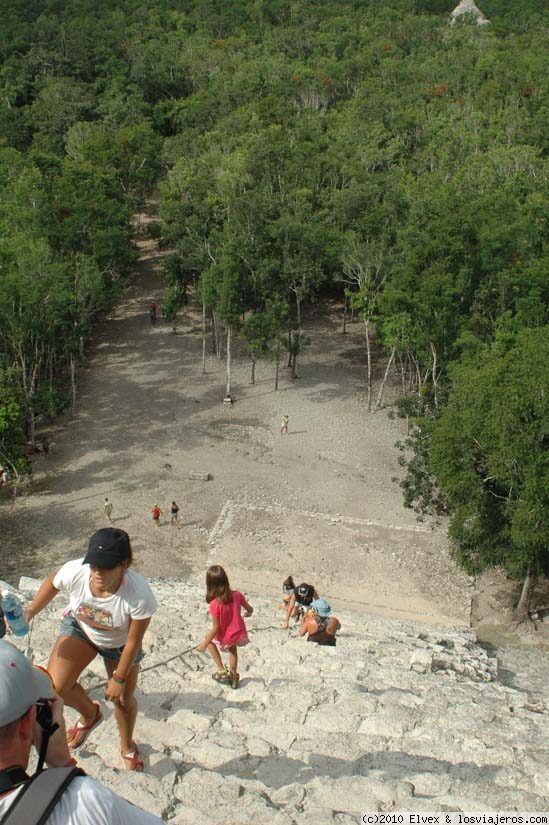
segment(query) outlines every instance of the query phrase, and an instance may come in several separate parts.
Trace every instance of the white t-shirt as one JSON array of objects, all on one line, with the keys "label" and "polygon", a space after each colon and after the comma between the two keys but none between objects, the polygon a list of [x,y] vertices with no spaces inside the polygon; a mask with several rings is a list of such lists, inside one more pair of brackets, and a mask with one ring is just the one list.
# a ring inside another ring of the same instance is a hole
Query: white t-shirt
[{"label": "white t-shirt", "polygon": [[119,648],[127,642],[130,619],[148,619],[156,612],[158,604],[147,581],[140,575],[130,569],[126,571],[119,589],[111,596],[104,598],[94,597],[89,586],[90,566],[82,563],[82,558],[65,563],[52,580],[56,589],[68,592],[70,597],[70,610],[81,629],[95,646],[107,648]]},{"label": "white t-shirt", "polygon": [[[163,821],[158,817],[132,805],[92,778],[86,776],[73,779],[56,804],[47,821],[47,825],[163,825]],[[17,789],[0,799],[0,817],[4,815],[21,789]]]}]

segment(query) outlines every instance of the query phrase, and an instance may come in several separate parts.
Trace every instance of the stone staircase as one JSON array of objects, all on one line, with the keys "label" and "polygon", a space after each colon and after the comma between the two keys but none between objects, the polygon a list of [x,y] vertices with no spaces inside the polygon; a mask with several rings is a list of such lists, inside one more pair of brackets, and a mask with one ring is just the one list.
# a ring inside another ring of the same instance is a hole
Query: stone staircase
[{"label": "stone staircase", "polygon": [[[298,638],[296,629],[281,630],[282,615],[274,601],[248,594],[255,611],[248,623],[252,643],[241,651],[239,690],[212,681],[213,664],[207,656],[194,652],[178,655],[201,641],[209,624],[203,587],[173,580],[152,581],[161,608],[149,628],[138,697],[139,709],[136,736],[147,767],[142,775],[121,771],[118,740],[110,706],[104,707],[105,721],[92,735],[78,756],[84,769],[130,800],[176,825],[259,823],[313,825],[358,823],[363,811],[543,811],[549,808],[549,732],[546,698],[517,685],[501,684],[497,660],[476,643],[473,632],[462,628],[447,630],[337,611],[343,626],[336,648],[320,647]],[[37,664],[46,662],[63,602],[61,597],[35,620],[32,640]],[[97,660],[83,680],[102,699],[103,666]],[[527,686],[528,672],[520,674]],[[32,588],[32,579],[20,584]]]}]

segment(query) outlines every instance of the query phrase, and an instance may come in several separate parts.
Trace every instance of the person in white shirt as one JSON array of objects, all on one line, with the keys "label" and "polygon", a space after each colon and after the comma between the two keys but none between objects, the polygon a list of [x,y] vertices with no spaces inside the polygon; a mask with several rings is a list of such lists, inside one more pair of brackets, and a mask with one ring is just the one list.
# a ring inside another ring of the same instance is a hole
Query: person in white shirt
[{"label": "person in white shirt", "polygon": [[[54,693],[51,680],[43,670],[32,667],[20,650],[6,640],[0,640],[0,817],[2,821],[16,801],[28,782],[27,769],[32,744],[39,749],[44,733],[37,719],[37,703],[49,703],[53,722],[60,726],[49,738],[45,759],[48,768],[76,766],[76,761],[71,757],[67,743],[62,700]],[[161,819],[132,805],[95,780],[84,775],[73,778],[47,818],[48,825],[162,825]]]},{"label": "person in white shirt", "polygon": [[114,703],[114,712],[120,735],[121,751],[126,770],[143,771],[143,763],[133,736],[137,712],[137,703],[134,695],[142,652],[142,642],[152,616],[157,608],[157,602],[146,579],[129,569],[133,557],[129,537],[123,530],[110,527],[97,531],[90,539],[86,557],[65,563],[58,572],[45,580],[26,611],[27,621],[35,616],[62,590],[69,594],[69,608],[62,621],[59,635],[49,659],[48,668],[57,691],[65,703],[79,711],[81,717],[67,733],[68,744],[72,751],[77,750],[102,720],[101,706],[90,698],[78,681],[82,672],[98,654],[103,658],[108,677],[105,699]]}]

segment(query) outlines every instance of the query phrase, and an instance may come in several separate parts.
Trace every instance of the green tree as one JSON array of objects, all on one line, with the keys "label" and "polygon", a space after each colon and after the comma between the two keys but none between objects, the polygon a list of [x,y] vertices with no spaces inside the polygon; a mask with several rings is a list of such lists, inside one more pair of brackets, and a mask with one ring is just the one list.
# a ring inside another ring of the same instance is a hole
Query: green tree
[{"label": "green tree", "polygon": [[515,336],[503,334],[486,352],[481,366],[465,362],[452,369],[453,385],[447,406],[433,425],[429,462],[451,511],[450,534],[456,548],[456,557],[469,571],[477,572],[492,565],[502,565],[508,574],[524,582],[522,595],[517,608],[517,618],[524,619],[528,614],[533,587],[537,576],[549,570],[549,374],[547,370],[549,355],[549,326],[536,329],[524,329]]}]

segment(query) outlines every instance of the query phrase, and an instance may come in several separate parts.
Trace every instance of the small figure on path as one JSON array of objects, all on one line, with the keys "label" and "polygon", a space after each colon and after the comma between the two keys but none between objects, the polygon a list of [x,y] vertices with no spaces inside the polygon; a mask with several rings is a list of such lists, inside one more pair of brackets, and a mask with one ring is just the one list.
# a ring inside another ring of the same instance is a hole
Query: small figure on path
[{"label": "small figure on path", "polygon": [[175,526],[179,528],[180,527],[179,520],[179,512],[180,508],[175,501],[172,501],[171,508],[171,515],[170,526]]},{"label": "small figure on path", "polygon": [[112,524],[112,518],[111,518],[113,510],[113,505],[109,498],[105,496],[104,505],[104,512],[106,517],[108,521]]},{"label": "small figure on path", "polygon": [[336,646],[336,634],[342,625],[337,618],[331,615],[332,611],[328,602],[324,598],[319,598],[312,602],[309,609],[303,617],[299,632],[300,637],[308,633],[307,642],[315,642],[321,645]]},{"label": "small figure on path", "polygon": [[289,415],[283,415],[281,425],[280,434],[288,434]]},{"label": "small figure on path", "polygon": [[[208,650],[219,670],[211,676],[216,682],[229,681],[231,688],[237,689],[240,677],[237,671],[238,659],[237,648],[246,645],[249,641],[246,626],[240,612],[243,606],[247,618],[253,614],[253,608],[247,601],[244,595],[239,590],[231,590],[226,572],[220,565],[213,565],[207,570],[206,583],[207,588],[206,599],[212,619],[212,627],[197,649],[200,653]],[[229,671],[225,666],[221,657],[221,652],[229,652]]]},{"label": "small figure on path", "polygon": [[160,528],[160,518],[162,514],[162,512],[158,504],[156,502],[153,506],[151,511],[153,520],[156,526]]},{"label": "small figure on path", "polygon": [[49,456],[50,446],[49,440],[47,436],[44,436],[42,440],[42,450],[46,458]]},{"label": "small figure on path", "polygon": [[154,301],[150,303],[149,310],[149,316],[151,324],[155,324],[156,323],[157,311],[157,305]]}]

